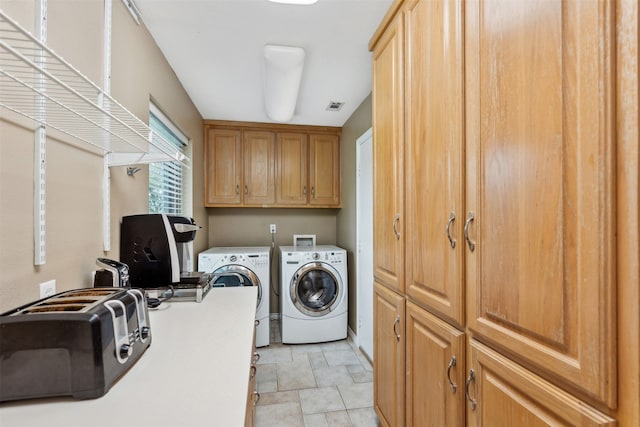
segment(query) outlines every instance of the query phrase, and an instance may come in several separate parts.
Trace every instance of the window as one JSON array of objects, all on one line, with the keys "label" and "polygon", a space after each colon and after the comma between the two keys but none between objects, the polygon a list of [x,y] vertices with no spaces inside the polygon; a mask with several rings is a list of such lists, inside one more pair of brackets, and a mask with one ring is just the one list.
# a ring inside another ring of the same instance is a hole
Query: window
[{"label": "window", "polygon": [[[184,192],[183,175],[183,166],[178,162],[149,163],[149,213],[162,213],[172,215],[183,215],[183,196]],[[154,105],[150,104],[149,126],[153,132],[160,135],[168,142],[175,145],[181,152],[187,144],[188,140],[184,134]]]}]

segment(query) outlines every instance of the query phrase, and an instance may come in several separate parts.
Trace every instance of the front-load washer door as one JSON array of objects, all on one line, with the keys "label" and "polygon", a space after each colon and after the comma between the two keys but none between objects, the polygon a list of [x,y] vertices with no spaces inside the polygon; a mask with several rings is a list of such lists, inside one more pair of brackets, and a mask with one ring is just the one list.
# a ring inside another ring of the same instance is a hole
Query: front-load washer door
[{"label": "front-load washer door", "polygon": [[333,310],[340,301],[343,292],[339,274],[331,265],[318,262],[314,262],[303,265],[292,277],[290,285],[290,297],[295,307],[303,314],[314,317],[319,317],[325,315]]},{"label": "front-load washer door", "polygon": [[262,288],[261,283],[257,275],[250,269],[241,265],[233,264],[220,267],[213,272],[212,287],[228,287],[251,286],[256,286],[258,290],[257,307],[259,307],[262,299]]}]

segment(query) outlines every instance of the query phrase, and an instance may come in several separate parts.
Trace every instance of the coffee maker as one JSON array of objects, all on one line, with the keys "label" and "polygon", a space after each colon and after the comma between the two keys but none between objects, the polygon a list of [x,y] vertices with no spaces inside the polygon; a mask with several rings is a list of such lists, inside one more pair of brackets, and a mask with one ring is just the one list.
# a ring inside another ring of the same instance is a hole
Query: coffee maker
[{"label": "coffee maker", "polygon": [[177,294],[186,294],[188,290],[195,290],[196,301],[202,298],[210,286],[211,275],[206,273],[193,272],[193,251],[190,243],[195,239],[196,231],[201,228],[192,218],[162,214],[142,214],[142,215],[123,216],[121,226],[120,253],[120,261],[129,266],[129,281],[131,286],[149,289],[170,288]]}]

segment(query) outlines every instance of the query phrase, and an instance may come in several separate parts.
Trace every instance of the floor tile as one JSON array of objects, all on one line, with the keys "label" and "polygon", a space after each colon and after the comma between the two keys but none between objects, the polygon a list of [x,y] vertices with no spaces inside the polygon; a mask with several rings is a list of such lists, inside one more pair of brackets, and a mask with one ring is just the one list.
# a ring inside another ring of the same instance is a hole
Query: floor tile
[{"label": "floor tile", "polygon": [[373,372],[371,371],[364,371],[360,372],[355,372],[351,373],[351,376],[354,382],[358,383],[371,382],[373,381]]},{"label": "floor tile", "polygon": [[321,388],[307,389],[299,391],[300,400],[303,414],[311,414],[344,410],[346,409],[337,387],[323,387]]},{"label": "floor tile", "polygon": [[329,412],[325,413],[325,417],[326,417],[329,427],[353,427],[347,411],[338,411],[336,412]]},{"label": "floor tile", "polygon": [[366,383],[360,383],[349,385],[341,385],[337,386],[344,402],[346,409],[355,409],[360,408],[373,407],[373,383],[368,382]]},{"label": "floor tile", "polygon": [[308,357],[313,368],[325,367],[329,366],[325,358],[323,353],[317,353],[313,352],[315,353],[308,353]]},{"label": "floor tile", "polygon": [[281,404],[277,404],[261,406],[256,406],[256,427],[304,427],[304,422],[299,403],[283,403]]},{"label": "floor tile", "polygon": [[290,345],[290,346],[292,353],[311,353],[319,352],[323,351],[321,345],[317,344],[292,344],[294,345]]},{"label": "floor tile", "polygon": [[290,348],[280,345],[276,344],[268,347],[264,347],[257,350],[258,354],[260,355],[260,359],[258,360],[257,364],[265,364],[276,363],[289,362],[293,361]]},{"label": "floor tile", "polygon": [[365,370],[364,366],[360,363],[356,364],[348,365],[346,365],[350,373],[353,373],[364,372]]},{"label": "floor tile", "polygon": [[316,387],[317,385],[308,359],[305,358],[302,360],[286,363],[279,363],[277,366],[278,391],[293,390]]},{"label": "floor tile", "polygon": [[351,349],[346,350],[328,351],[323,351],[324,356],[329,366],[345,365],[349,365],[358,364],[359,360],[355,354]]},{"label": "floor tile", "polygon": [[257,405],[269,405],[287,403],[300,403],[298,392],[296,391],[284,391],[282,392],[270,392],[260,393],[260,398],[258,401]]},{"label": "floor tile", "polygon": [[276,364],[263,364],[256,366],[256,388],[259,393],[273,392],[277,391],[277,385]]},{"label": "floor tile", "polygon": [[306,427],[333,427],[328,424],[326,419],[324,413],[318,413],[320,414],[315,414],[303,415],[304,425]]},{"label": "floor tile", "polygon": [[353,384],[354,382],[352,377],[345,366],[341,365],[342,366],[324,367],[314,368],[313,371],[318,387],[324,387],[336,385],[340,385]]},{"label": "floor tile", "polygon": [[346,350],[350,350],[352,349],[350,344],[349,344],[347,340],[341,340],[339,341],[335,341],[323,343],[320,344],[322,351],[329,351]]},{"label": "floor tile", "polygon": [[373,408],[362,408],[360,409],[349,409],[348,412],[349,417],[354,427],[379,427],[379,422],[377,416]]}]

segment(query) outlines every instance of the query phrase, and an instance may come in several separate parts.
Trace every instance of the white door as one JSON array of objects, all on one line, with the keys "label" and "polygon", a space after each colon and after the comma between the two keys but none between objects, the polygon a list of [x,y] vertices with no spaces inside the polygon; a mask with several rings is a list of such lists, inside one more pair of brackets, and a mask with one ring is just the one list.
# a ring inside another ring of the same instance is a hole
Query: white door
[{"label": "white door", "polygon": [[373,175],[372,152],[372,132],[370,128],[357,141],[356,159],[357,163],[357,180],[356,184],[357,198],[357,256],[356,260],[357,268],[357,312],[358,320],[357,331],[358,343],[362,351],[373,361]]}]

